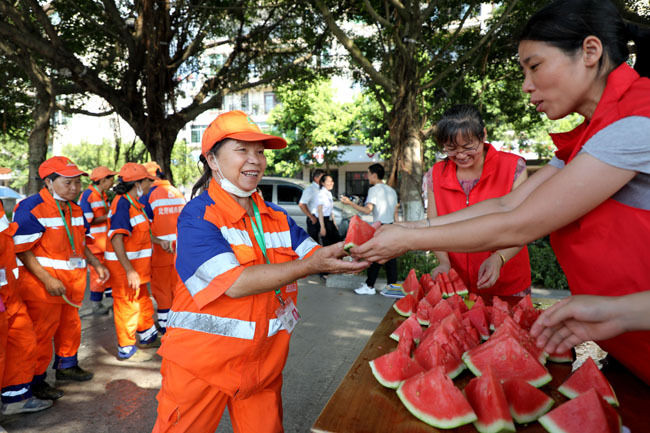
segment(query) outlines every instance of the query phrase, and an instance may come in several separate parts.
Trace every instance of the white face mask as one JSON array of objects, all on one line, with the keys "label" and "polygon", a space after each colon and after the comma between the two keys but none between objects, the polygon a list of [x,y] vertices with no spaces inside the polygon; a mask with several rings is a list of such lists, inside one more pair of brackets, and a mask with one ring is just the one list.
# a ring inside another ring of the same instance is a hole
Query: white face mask
[{"label": "white face mask", "polygon": [[49,189],[54,199],[60,201],[68,201],[57,194],[53,186],[52,181],[51,183],[50,181],[48,190]]},{"label": "white face mask", "polygon": [[142,196],[143,194],[143,189],[142,189],[140,184],[136,184],[136,194],[138,198]]},{"label": "white face mask", "polygon": [[230,193],[236,196],[241,198],[250,197],[256,190],[255,188],[251,190],[247,191],[241,189],[228,180],[222,173],[216,157],[214,157],[214,161],[217,167],[217,173],[220,177],[219,181],[221,186],[225,191]]}]

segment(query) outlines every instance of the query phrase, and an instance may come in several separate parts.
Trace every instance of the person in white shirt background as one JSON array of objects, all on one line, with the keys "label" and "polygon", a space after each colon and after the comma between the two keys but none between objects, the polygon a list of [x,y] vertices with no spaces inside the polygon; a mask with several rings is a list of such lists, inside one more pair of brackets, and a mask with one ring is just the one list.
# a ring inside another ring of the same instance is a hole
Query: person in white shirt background
[{"label": "person in white shirt background", "polygon": [[318,193],[317,208],[318,219],[320,226],[319,232],[323,246],[327,246],[341,241],[342,240],[337,227],[333,212],[333,199],[331,191],[334,186],[334,181],[332,176],[328,174],[324,174],[319,180],[320,188]]},{"label": "person in white shirt background", "polygon": [[[344,204],[350,205],[358,211],[365,214],[372,214],[374,223],[378,221],[382,224],[392,224],[395,220],[395,216],[398,203],[397,194],[393,188],[385,184],[383,180],[385,174],[385,170],[381,164],[373,164],[368,169],[368,180],[371,186],[368,191],[367,198],[364,207],[353,202],[347,197],[342,195],[339,200]],[[396,293],[401,293],[401,289],[395,285],[397,278],[397,260],[394,258],[384,264],[387,280],[386,288],[381,293],[386,296],[397,296]],[[373,263],[368,269],[366,282],[360,287],[354,290],[356,294],[363,295],[373,295],[377,292],[374,287],[381,265],[377,263]]]},{"label": "person in white shirt background", "polygon": [[316,169],[313,173],[313,181],[308,187],[303,190],[299,203],[299,207],[306,216],[307,233],[317,242],[319,242],[320,224],[317,215],[317,198],[320,187],[319,182],[324,173],[323,169]]}]

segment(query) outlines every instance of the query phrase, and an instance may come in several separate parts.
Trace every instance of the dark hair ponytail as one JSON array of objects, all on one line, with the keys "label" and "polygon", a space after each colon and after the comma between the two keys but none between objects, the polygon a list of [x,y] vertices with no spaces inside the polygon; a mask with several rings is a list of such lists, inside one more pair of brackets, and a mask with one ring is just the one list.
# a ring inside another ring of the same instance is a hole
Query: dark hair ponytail
[{"label": "dark hair ponytail", "polygon": [[650,29],[642,28],[634,23],[626,22],[625,25],[629,39],[635,42],[635,54],[636,58],[634,68],[641,76],[650,77]]},{"label": "dark hair ponytail", "polygon": [[[193,198],[200,192],[208,188],[210,180],[212,176],[212,171],[208,164],[205,155],[200,155],[199,160],[202,165],[202,174],[195,184],[193,186],[191,192],[191,198]],[[220,147],[225,141],[225,139],[216,143],[208,152],[208,154],[212,154],[216,156]]]},{"label": "dark hair ponytail", "polygon": [[443,113],[442,118],[436,123],[436,140],[439,146],[443,146],[450,143],[457,145],[456,140],[459,134],[465,139],[475,138],[481,141],[485,139],[484,131],[485,125],[479,110],[474,105],[464,104],[460,104],[451,107]]},{"label": "dark hair ponytail", "polygon": [[118,178],[118,183],[112,188],[115,193],[119,195],[122,195],[126,193],[131,190],[134,186],[136,182],[134,181],[129,182],[125,182],[120,178]]},{"label": "dark hair ponytail", "polygon": [[637,26],[633,29],[623,21],[616,6],[608,0],[556,0],[533,15],[524,28],[518,41],[528,40],[545,42],[571,55],[581,49],[584,39],[591,35],[598,37],[603,45],[604,54],[600,61],[601,68],[605,55],[611,63],[611,69],[616,68],[629,58],[628,42],[631,38],[637,45],[637,64],[641,60],[640,65],[644,72],[637,70],[641,75],[648,76],[647,58],[638,55],[643,50],[647,51],[648,40],[649,36],[647,31],[643,37]]}]

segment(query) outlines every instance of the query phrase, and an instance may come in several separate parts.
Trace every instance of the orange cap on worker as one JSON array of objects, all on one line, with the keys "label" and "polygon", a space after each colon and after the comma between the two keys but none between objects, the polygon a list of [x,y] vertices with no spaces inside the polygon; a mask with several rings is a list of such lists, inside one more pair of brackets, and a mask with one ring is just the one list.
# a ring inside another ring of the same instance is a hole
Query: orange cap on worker
[{"label": "orange cap on worker", "polygon": [[105,178],[109,176],[113,176],[117,174],[117,172],[110,170],[108,167],[104,166],[99,166],[95,168],[94,168],[91,173],[90,175],[90,179],[94,181],[98,181]]},{"label": "orange cap on worker", "polygon": [[38,171],[40,179],[44,179],[48,176],[55,173],[64,177],[74,177],[82,175],[88,176],[88,174],[79,169],[70,159],[64,156],[56,156],[48,159],[41,164]]},{"label": "orange cap on worker", "polygon": [[155,161],[150,161],[143,164],[143,165],[150,175],[155,177],[159,175],[157,174],[163,172],[159,164]]},{"label": "orange cap on worker", "polygon": [[202,153],[205,157],[210,149],[218,142],[227,138],[250,142],[251,141],[261,141],[266,149],[280,149],[286,147],[287,143],[283,138],[263,133],[254,121],[245,113],[239,110],[235,110],[221,114],[214,119],[204,132],[202,138]]},{"label": "orange cap on worker", "polygon": [[123,182],[128,182],[137,181],[143,179],[149,179],[154,181],[155,177],[151,175],[143,165],[138,163],[129,162],[125,164],[120,170],[118,174]]}]

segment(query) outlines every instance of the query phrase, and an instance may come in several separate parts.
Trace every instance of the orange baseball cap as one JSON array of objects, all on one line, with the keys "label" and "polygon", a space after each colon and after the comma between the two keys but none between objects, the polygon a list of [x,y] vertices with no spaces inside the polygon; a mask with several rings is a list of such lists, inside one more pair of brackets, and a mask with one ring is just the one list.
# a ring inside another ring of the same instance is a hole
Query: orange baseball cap
[{"label": "orange baseball cap", "polygon": [[204,132],[202,138],[202,154],[205,156],[212,147],[218,142],[224,139],[229,138],[244,141],[261,141],[266,149],[280,149],[286,147],[287,143],[283,138],[262,133],[260,129],[246,113],[238,110],[234,110],[221,114],[214,119]]},{"label": "orange baseball cap", "polygon": [[54,173],[64,177],[74,177],[82,175],[88,176],[88,174],[79,169],[70,159],[64,156],[55,156],[44,161],[39,167],[38,173],[41,179],[44,179],[48,176]]},{"label": "orange baseball cap", "polygon": [[162,170],[158,163],[155,161],[151,161],[143,164],[143,165],[146,169],[150,175],[156,177],[158,171],[162,172]]},{"label": "orange baseball cap", "polygon": [[92,171],[90,175],[90,179],[94,181],[98,181],[104,178],[109,176],[113,176],[117,174],[118,173],[113,171],[108,168],[109,167],[103,166],[99,166],[92,170]]},{"label": "orange baseball cap", "polygon": [[142,164],[130,162],[125,164],[120,170],[118,175],[123,182],[129,182],[141,180],[146,178],[152,180],[156,179],[152,176],[151,176],[145,167]]}]

